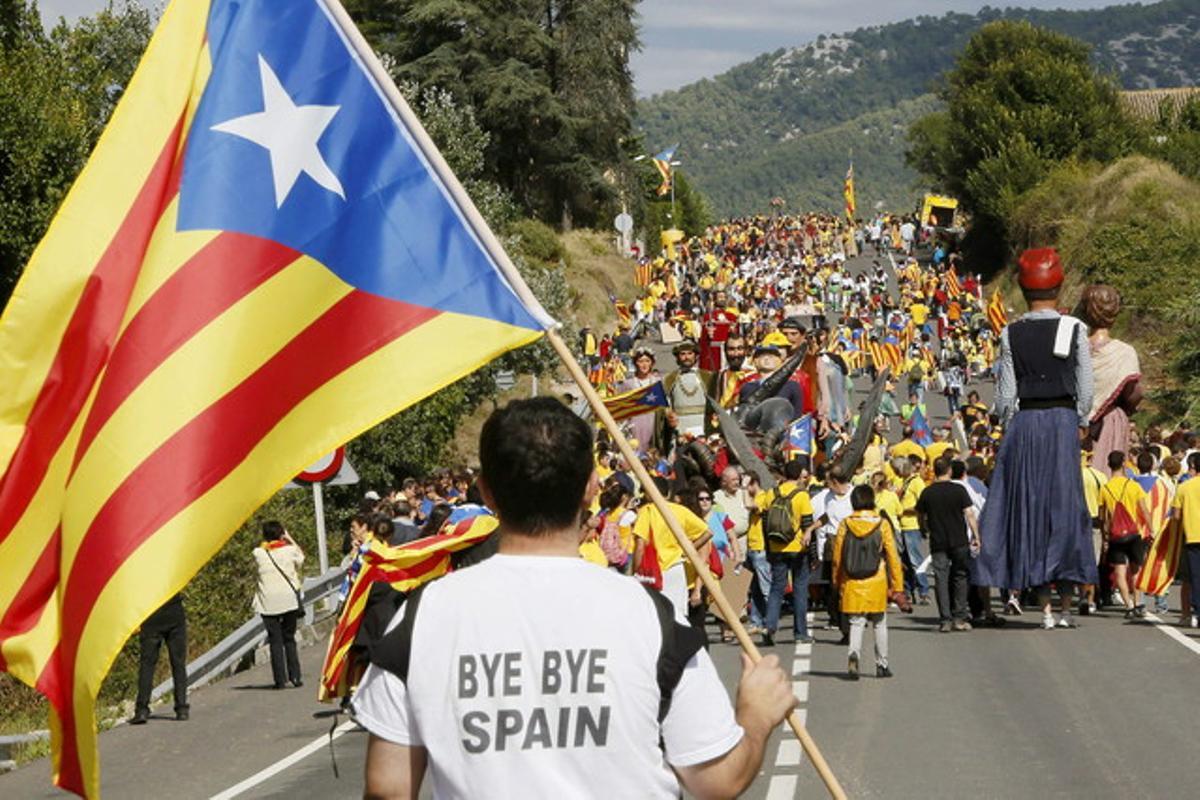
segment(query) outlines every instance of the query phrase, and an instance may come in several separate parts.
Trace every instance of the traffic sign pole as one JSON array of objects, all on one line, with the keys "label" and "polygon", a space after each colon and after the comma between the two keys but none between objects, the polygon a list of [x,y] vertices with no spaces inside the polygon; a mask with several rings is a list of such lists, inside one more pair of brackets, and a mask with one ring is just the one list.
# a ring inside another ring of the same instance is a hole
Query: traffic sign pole
[{"label": "traffic sign pole", "polygon": [[320,575],[325,575],[329,569],[323,496],[323,487],[321,482],[317,481],[312,484],[316,526]]}]

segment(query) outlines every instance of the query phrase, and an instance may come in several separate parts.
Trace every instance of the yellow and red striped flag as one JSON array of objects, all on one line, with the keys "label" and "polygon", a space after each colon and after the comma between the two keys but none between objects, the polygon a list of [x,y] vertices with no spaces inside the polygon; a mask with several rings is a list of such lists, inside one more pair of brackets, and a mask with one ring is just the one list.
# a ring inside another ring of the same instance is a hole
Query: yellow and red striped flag
[{"label": "yellow and red striped flag", "polygon": [[1000,333],[1007,324],[1007,313],[1002,300],[998,289],[996,288],[986,310],[986,315],[994,334],[999,335]]},{"label": "yellow and red striped flag", "polygon": [[100,141],[34,253],[0,321],[0,667],[50,700],[55,784],[86,797],[100,793],[93,699],[127,636],[156,608],[181,589],[253,511],[306,465],[382,420],[513,348],[533,341],[554,323],[534,300],[347,16],[332,0],[245,3],[234,0],[187,0],[171,3]]},{"label": "yellow and red striped flag", "polygon": [[632,321],[632,313],[630,308],[627,303],[618,300],[614,300],[614,309],[621,323],[628,324]]},{"label": "yellow and red striped flag", "polygon": [[844,209],[847,220],[852,222],[856,215],[856,205],[853,162],[851,162],[845,177],[843,189],[844,203]]},{"label": "yellow and red striped flag", "polygon": [[951,266],[946,274],[947,293],[952,297],[957,297],[961,295],[963,291],[960,281],[957,275],[956,268]]},{"label": "yellow and red striped flag", "polygon": [[356,683],[358,676],[351,674],[349,653],[362,622],[371,586],[378,582],[386,582],[399,592],[409,593],[421,585],[445,574],[451,570],[451,555],[481,542],[498,527],[497,518],[487,515],[479,515],[450,525],[437,535],[426,537],[394,548],[372,540],[366,547],[359,570],[346,595],[336,627],[331,634],[322,671],[319,699],[323,701],[342,696]]},{"label": "yellow and red striped flag", "polygon": [[635,267],[635,283],[640,287],[645,288],[652,282],[652,265],[648,262],[643,263],[638,263]]},{"label": "yellow and red striped flag", "polygon": [[1175,577],[1182,552],[1183,537],[1180,525],[1170,525],[1165,507],[1169,507],[1169,491],[1161,477],[1152,489],[1148,501],[1152,518],[1144,521],[1144,529],[1155,532],[1154,539],[1150,545],[1145,562],[1137,574],[1136,583],[1138,590],[1154,595],[1161,595],[1169,589]]}]

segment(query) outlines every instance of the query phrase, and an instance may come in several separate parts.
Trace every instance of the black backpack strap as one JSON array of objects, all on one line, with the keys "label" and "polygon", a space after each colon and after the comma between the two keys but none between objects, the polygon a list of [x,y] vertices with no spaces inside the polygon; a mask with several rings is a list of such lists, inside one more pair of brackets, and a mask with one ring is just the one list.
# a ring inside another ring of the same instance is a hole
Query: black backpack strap
[{"label": "black backpack strap", "polygon": [[406,685],[411,660],[412,638],[416,617],[424,589],[430,584],[424,584],[408,594],[403,607],[403,618],[397,626],[379,639],[369,644],[369,659],[371,663],[394,674]]},{"label": "black backpack strap", "polygon": [[658,591],[648,586],[643,585],[654,604],[660,627],[662,644],[658,655],[656,671],[661,696],[657,718],[661,725],[669,711],[673,694],[689,661],[703,648],[706,642],[706,635],[690,626],[679,623],[675,616],[675,609],[668,599]]}]

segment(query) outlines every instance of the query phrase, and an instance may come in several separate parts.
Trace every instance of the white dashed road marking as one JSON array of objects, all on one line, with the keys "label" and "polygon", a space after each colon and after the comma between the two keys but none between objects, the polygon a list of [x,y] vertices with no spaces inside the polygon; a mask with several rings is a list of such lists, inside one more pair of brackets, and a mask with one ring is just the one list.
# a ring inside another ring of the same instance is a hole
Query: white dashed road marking
[{"label": "white dashed road marking", "polygon": [[792,774],[786,775],[774,775],[770,780],[766,797],[769,800],[789,800],[795,796],[798,782],[798,775]]}]

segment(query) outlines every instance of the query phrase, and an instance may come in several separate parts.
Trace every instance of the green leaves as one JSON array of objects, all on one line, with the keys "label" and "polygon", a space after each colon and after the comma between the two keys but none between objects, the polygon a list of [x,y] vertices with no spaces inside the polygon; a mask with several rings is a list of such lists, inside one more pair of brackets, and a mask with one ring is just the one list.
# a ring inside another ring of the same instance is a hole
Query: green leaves
[{"label": "green leaves", "polygon": [[617,206],[618,173],[626,169],[620,143],[629,133],[634,98],[627,53],[637,45],[632,0],[480,0],[474,3],[463,0],[353,0],[346,5],[375,47],[391,57],[396,75],[423,90],[434,85],[473,112],[476,122],[488,135],[479,176],[500,185],[518,204],[523,214],[564,226],[605,222]]},{"label": "green leaves", "polygon": [[33,5],[9,0],[13,15],[4,9],[0,28],[0,164],[0,308],[5,304],[17,279],[108,120],[149,39],[151,19],[148,11],[138,5],[127,5],[119,10],[105,10],[72,26],[62,23],[48,36],[42,30]]},{"label": "green leaves", "polygon": [[[1023,194],[1036,186],[1055,165],[1069,159],[1110,160],[1131,151],[1135,127],[1118,108],[1115,86],[1092,69],[1086,44],[1022,21],[997,21],[984,26],[969,41],[953,70],[946,75],[941,95],[947,110],[917,123],[910,131],[909,162],[944,190],[958,196],[974,217],[975,236],[990,242],[1004,239],[1006,221]],[[1003,252],[992,252],[992,268],[999,265]]]}]

